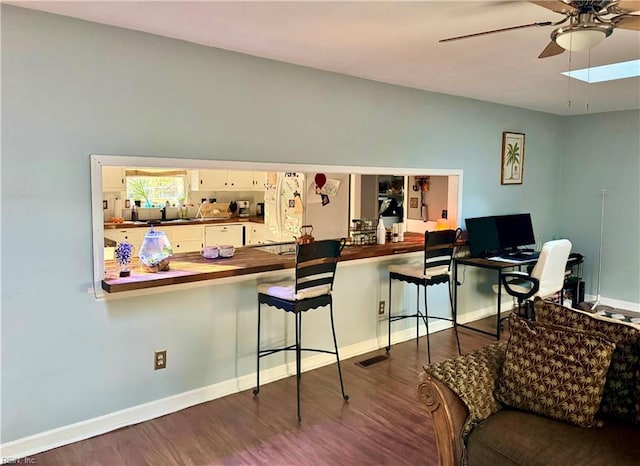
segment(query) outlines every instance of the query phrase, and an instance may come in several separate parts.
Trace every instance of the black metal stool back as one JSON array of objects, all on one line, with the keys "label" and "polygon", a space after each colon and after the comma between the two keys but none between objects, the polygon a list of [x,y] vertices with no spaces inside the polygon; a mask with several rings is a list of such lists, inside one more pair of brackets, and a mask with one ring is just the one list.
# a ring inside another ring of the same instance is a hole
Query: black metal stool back
[{"label": "black metal stool back", "polygon": [[[295,351],[296,357],[297,401],[297,418],[301,422],[300,403],[301,351],[306,351],[335,354],[343,399],[349,399],[344,390],[343,382],[334,323],[331,293],[340,253],[345,244],[345,239],[339,240],[322,240],[296,246],[296,255],[295,278],[293,282],[280,283],[271,285],[267,284],[258,286],[258,318],[257,383],[252,393],[257,396],[260,386],[260,358],[282,351]],[[295,314],[295,344],[278,348],[260,349],[261,307],[262,303]],[[303,312],[329,305],[334,351],[301,347],[302,319]]]},{"label": "black metal stool back", "polygon": [[337,265],[341,251],[344,246],[344,240],[324,240],[302,245],[298,244],[296,248],[296,258],[295,291],[297,296],[302,296],[306,302],[301,310],[305,310],[324,305],[327,296],[329,297],[332,289]]},{"label": "black metal stool back", "polygon": [[424,252],[424,275],[432,274],[432,281],[439,277],[443,280],[431,284],[441,283],[448,280],[449,274],[451,270],[451,266],[456,238],[456,231],[452,230],[432,231],[434,232],[425,231]]},{"label": "black metal stool back", "polygon": [[[428,360],[430,364],[429,318],[449,321],[453,323],[458,350],[460,354],[460,345],[457,330],[457,321],[452,301],[452,286],[456,286],[451,279],[451,266],[455,249],[455,244],[460,230],[443,230],[439,231],[425,231],[424,238],[424,255],[422,267],[408,266],[389,266],[389,306],[388,329],[388,344],[385,351],[389,352],[391,347],[391,323],[408,318],[416,318],[416,342],[418,342],[419,332],[419,319],[423,321],[426,328],[427,350]],[[417,285],[417,300],[416,313],[392,315],[392,303],[391,298],[392,280],[398,280]],[[452,312],[452,317],[429,316],[427,301],[427,287],[447,282],[449,289],[449,296]],[[420,287],[424,287],[424,314],[420,309]]]}]

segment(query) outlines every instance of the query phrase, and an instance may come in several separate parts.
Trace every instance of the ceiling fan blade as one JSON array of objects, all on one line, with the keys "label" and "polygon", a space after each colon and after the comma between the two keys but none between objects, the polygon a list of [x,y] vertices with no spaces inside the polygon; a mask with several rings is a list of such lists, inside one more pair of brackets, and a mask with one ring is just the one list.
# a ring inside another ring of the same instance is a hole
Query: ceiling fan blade
[{"label": "ceiling fan blade", "polygon": [[548,9],[554,12],[562,14],[566,14],[574,10],[574,8],[567,4],[559,0],[528,0],[529,2]]},{"label": "ceiling fan blade", "polygon": [[558,45],[555,41],[551,41],[538,57],[539,59],[553,56],[558,55],[564,52],[566,50],[565,49]]},{"label": "ceiling fan blade", "polygon": [[627,12],[631,12],[640,11],[640,1],[636,0],[622,0],[617,3],[617,8],[621,10],[623,10]]},{"label": "ceiling fan blade", "polygon": [[615,21],[615,26],[616,28],[640,31],[640,15],[635,16],[629,16],[621,18],[619,21]]},{"label": "ceiling fan blade", "polygon": [[446,42],[475,37],[485,35],[514,30],[532,27],[537,27],[548,26],[554,23],[551,22],[537,22],[528,24],[510,27],[498,29],[477,33],[470,34],[439,40],[439,42]]}]

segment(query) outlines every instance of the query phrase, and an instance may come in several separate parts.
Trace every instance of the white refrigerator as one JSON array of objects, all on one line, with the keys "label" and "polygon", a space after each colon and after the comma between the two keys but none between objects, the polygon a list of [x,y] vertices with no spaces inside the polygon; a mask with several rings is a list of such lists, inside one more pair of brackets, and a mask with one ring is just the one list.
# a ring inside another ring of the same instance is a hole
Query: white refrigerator
[{"label": "white refrigerator", "polygon": [[[347,237],[349,222],[349,174],[330,174],[325,176],[326,182],[321,188],[317,185],[318,174],[314,173],[284,172],[268,172],[265,188],[265,222],[267,241],[272,242],[290,242],[305,233],[310,233],[316,240]],[[307,229],[303,232],[300,231],[304,225],[311,225],[314,230]]]}]

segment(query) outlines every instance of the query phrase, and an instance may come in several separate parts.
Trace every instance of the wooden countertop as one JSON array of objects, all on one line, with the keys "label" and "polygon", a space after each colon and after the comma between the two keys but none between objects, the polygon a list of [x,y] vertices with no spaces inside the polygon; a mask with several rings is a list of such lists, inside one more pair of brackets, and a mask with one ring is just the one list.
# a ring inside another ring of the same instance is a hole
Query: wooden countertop
[{"label": "wooden countertop", "polygon": [[[105,278],[102,283],[102,288],[109,293],[113,293],[223,278],[295,268],[295,255],[281,255],[261,250],[255,247],[237,248],[234,257],[227,258],[206,259],[198,253],[186,253],[174,254],[170,260],[170,270],[156,273],[144,272],[135,257],[131,264],[131,276],[119,278],[119,267],[115,260],[105,261]],[[345,246],[340,257],[340,262],[423,251],[423,234],[406,233],[404,242],[362,246]]]},{"label": "wooden countertop", "polygon": [[[236,223],[245,222],[264,223],[264,217],[235,217],[227,218],[207,218],[203,220],[196,220],[192,219],[188,220],[172,221],[158,221],[161,223],[155,224],[154,222],[154,226],[175,226],[192,225]],[[131,228],[149,228],[150,224],[146,221],[136,221],[138,222],[127,221],[119,223],[104,222],[104,230]]]}]

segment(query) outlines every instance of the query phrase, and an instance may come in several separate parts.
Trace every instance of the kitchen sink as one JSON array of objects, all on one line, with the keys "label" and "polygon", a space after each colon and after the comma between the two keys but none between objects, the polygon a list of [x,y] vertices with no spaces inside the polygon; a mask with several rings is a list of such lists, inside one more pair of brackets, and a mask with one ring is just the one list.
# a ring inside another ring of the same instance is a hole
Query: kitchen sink
[{"label": "kitchen sink", "polygon": [[296,243],[287,242],[285,243],[270,243],[252,246],[257,249],[274,254],[281,255],[296,255]]}]

